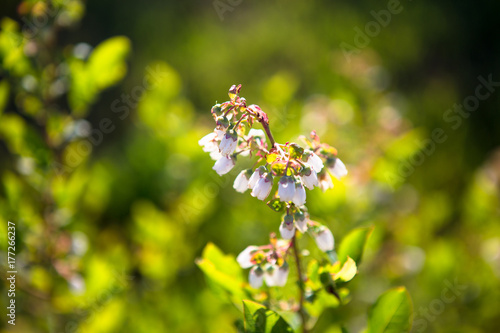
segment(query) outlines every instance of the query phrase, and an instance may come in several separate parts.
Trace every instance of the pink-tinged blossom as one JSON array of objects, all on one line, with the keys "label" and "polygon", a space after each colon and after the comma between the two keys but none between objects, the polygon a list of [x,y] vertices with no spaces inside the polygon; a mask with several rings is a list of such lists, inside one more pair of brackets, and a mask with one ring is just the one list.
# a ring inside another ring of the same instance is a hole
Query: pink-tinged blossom
[{"label": "pink-tinged blossom", "polygon": [[217,140],[217,136],[215,132],[213,132],[208,134],[198,141],[198,144],[203,147],[202,148],[204,152],[208,152],[217,151],[219,150]]},{"label": "pink-tinged blossom", "polygon": [[238,192],[243,193],[248,189],[248,185],[251,171],[249,170],[242,170],[238,175],[235,180],[233,184],[233,188]]},{"label": "pink-tinged blossom", "polygon": [[253,189],[251,193],[252,197],[256,197],[260,200],[265,200],[270,193],[271,190],[273,185],[273,178],[270,174],[266,174],[261,177]]},{"label": "pink-tinged blossom", "polygon": [[229,130],[223,137],[219,146],[220,151],[222,155],[226,156],[232,154],[235,150],[237,146],[237,137],[233,130],[231,134]]},{"label": "pink-tinged blossom", "polygon": [[307,163],[311,166],[313,170],[317,172],[317,173],[321,171],[324,166],[324,165],[320,157],[314,153],[311,153],[308,158],[307,161]]},{"label": "pink-tinged blossom", "polygon": [[305,214],[301,213],[296,213],[294,217],[295,217],[295,225],[298,230],[303,233],[305,233],[306,232],[308,228],[308,224],[307,223],[308,219],[306,218]]},{"label": "pink-tinged blossom", "polygon": [[253,264],[251,260],[254,253],[258,250],[258,246],[249,246],[243,250],[237,257],[236,259],[237,261],[243,269],[249,268],[253,266],[255,265]]},{"label": "pink-tinged blossom", "polygon": [[317,244],[321,251],[325,252],[332,251],[334,248],[334,238],[332,232],[327,228],[323,226],[322,226],[320,230],[318,232],[314,232],[313,235]]},{"label": "pink-tinged blossom", "polygon": [[[215,132],[212,132],[206,135],[198,141],[198,144],[203,147],[204,147],[208,144],[215,141],[217,136]],[[204,151],[206,151],[205,148]]]},{"label": "pink-tinged blossom", "polygon": [[258,167],[251,176],[248,183],[248,188],[253,189],[264,173],[265,172],[265,168],[263,167]]},{"label": "pink-tinged blossom", "polygon": [[296,206],[301,206],[305,204],[306,200],[306,192],[303,183],[299,181],[295,183],[295,192],[292,201]]},{"label": "pink-tinged blossom", "polygon": [[309,168],[301,177],[302,180],[305,186],[310,190],[311,190],[315,187],[313,186],[318,186],[319,184],[316,171],[312,170],[314,169]]},{"label": "pink-tinged blossom", "polygon": [[335,158],[334,164],[330,167],[329,166],[329,170],[332,174],[334,176],[338,179],[340,180],[340,179],[348,174],[348,172],[345,165],[344,164],[339,158]]},{"label": "pink-tinged blossom", "polygon": [[334,185],[331,178],[329,174],[325,173],[324,173],[320,175],[319,180],[319,186],[323,192],[324,192],[329,189],[334,187]]},{"label": "pink-tinged blossom", "polygon": [[267,286],[271,287],[276,286],[282,287],[286,284],[288,276],[289,271],[289,267],[286,261],[284,265],[280,267],[276,265],[271,266],[265,271],[264,278]]},{"label": "pink-tinged blossom", "polygon": [[280,201],[287,202],[292,200],[294,196],[295,192],[295,183],[293,178],[289,176],[282,176],[279,182],[278,193],[279,198],[280,196]]},{"label": "pink-tinged blossom", "polygon": [[234,167],[235,163],[234,159],[232,157],[222,156],[221,158],[217,160],[213,167],[213,171],[214,170],[221,176],[227,173]]},{"label": "pink-tinged blossom", "polygon": [[281,224],[279,228],[281,236],[283,239],[288,240],[292,239],[295,234],[295,227],[293,219],[293,216],[289,215],[286,215]]},{"label": "pink-tinged blossom", "polygon": [[251,287],[256,289],[261,287],[263,283],[264,273],[264,272],[260,266],[253,266],[249,273],[249,282],[251,286]]}]

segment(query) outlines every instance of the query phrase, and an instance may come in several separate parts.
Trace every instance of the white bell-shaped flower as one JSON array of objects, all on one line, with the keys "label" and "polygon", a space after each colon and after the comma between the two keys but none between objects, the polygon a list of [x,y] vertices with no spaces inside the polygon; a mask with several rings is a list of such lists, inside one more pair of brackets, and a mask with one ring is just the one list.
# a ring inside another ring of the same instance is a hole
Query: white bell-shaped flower
[{"label": "white bell-shaped flower", "polygon": [[279,227],[280,233],[282,238],[286,240],[288,240],[292,239],[295,234],[295,228],[293,216],[289,215],[286,215]]},{"label": "white bell-shaped flower", "polygon": [[271,190],[273,185],[273,177],[268,172],[261,177],[253,189],[251,193],[252,196],[256,197],[260,200],[265,200],[270,193]]},{"label": "white bell-shaped flower", "polygon": [[253,266],[255,264],[251,261],[253,254],[259,249],[257,248],[259,247],[251,245],[253,246],[249,246],[242,251],[237,257],[236,259],[237,261],[243,269],[249,268]]},{"label": "white bell-shaped flower", "polygon": [[323,162],[319,156],[314,153],[311,153],[308,158],[307,161],[307,163],[311,166],[313,170],[317,172],[317,173],[321,171],[324,166]]},{"label": "white bell-shaped flower", "polygon": [[257,168],[254,172],[249,179],[248,186],[248,188],[253,189],[259,180],[265,172],[265,167],[261,166],[262,167]]},{"label": "white bell-shaped flower", "polygon": [[293,178],[289,176],[282,176],[279,182],[278,193],[279,198],[280,196],[280,201],[287,202],[292,200],[294,196],[295,192],[295,183]]},{"label": "white bell-shaped flower", "polygon": [[318,186],[319,184],[316,171],[315,171],[311,168],[309,168],[301,177],[302,180],[304,184],[309,190],[313,190],[314,186]]},{"label": "white bell-shaped flower", "polygon": [[301,206],[305,204],[306,200],[306,192],[303,183],[299,181],[295,183],[295,192],[292,201],[296,206]]},{"label": "white bell-shaped flower", "polygon": [[232,154],[235,150],[237,146],[237,136],[235,132],[230,130],[226,132],[221,141],[219,147],[221,154],[225,156]]},{"label": "white bell-shaped flower", "polygon": [[295,225],[298,230],[303,233],[305,233],[306,232],[308,228],[307,219],[304,213],[300,212],[297,212],[294,217],[295,221]]},{"label": "white bell-shaped flower", "polygon": [[329,170],[332,174],[334,176],[338,179],[340,180],[340,179],[348,174],[347,168],[346,167],[342,161],[338,158],[336,158],[333,165],[330,168],[329,166]]},{"label": "white bell-shaped flower", "polygon": [[287,263],[285,262],[281,267],[276,265],[269,266],[266,270],[264,274],[264,278],[267,286],[272,287],[277,286],[281,287],[285,285],[287,281],[289,271],[289,267]]},{"label": "white bell-shaped flower", "polygon": [[249,283],[251,287],[256,289],[261,287],[263,283],[264,276],[264,272],[260,266],[253,266],[249,273]]},{"label": "white bell-shaped flower", "polygon": [[234,167],[235,163],[234,159],[231,157],[226,156],[222,156],[221,158],[217,160],[213,167],[213,171],[214,170],[221,176],[227,173]]},{"label": "white bell-shaped flower", "polygon": [[334,242],[334,238],[332,233],[327,227],[323,226],[322,226],[320,230],[317,232],[313,233],[313,235],[317,244],[321,251],[325,252],[332,251],[334,248],[335,243]]},{"label": "white bell-shaped flower", "polygon": [[243,193],[248,189],[249,180],[251,176],[251,171],[249,170],[242,170],[238,175],[235,180],[233,184],[233,188],[238,192]]},{"label": "white bell-shaped flower", "polygon": [[321,189],[324,192],[329,189],[334,187],[334,185],[330,176],[328,173],[324,173],[320,175],[319,180],[319,185],[318,185]]}]

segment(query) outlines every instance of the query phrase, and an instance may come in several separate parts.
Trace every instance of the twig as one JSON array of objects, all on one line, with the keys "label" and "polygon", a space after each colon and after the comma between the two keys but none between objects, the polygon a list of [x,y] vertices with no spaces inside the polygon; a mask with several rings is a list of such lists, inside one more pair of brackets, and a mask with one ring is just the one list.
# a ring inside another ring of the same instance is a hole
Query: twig
[{"label": "twig", "polygon": [[299,309],[298,311],[301,318],[302,324],[302,332],[304,333],[308,333],[308,331],[306,327],[306,317],[304,309],[304,290],[302,278],[302,271],[300,263],[299,252],[296,239],[297,231],[296,232],[292,240],[292,243],[296,265],[298,277],[299,291]]}]

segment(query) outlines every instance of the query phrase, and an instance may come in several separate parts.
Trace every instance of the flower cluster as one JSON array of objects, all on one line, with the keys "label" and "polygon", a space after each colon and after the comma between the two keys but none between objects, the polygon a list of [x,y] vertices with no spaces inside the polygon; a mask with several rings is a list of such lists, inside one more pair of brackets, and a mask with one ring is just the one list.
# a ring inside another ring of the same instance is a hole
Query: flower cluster
[{"label": "flower cluster", "polygon": [[249,246],[237,256],[237,261],[243,269],[250,268],[249,279],[250,285],[254,288],[259,288],[265,280],[267,286],[284,286],[287,281],[289,271],[289,267],[286,258],[290,245],[288,241],[278,240],[272,233],[270,240],[271,240],[269,245],[261,246]]},{"label": "flower cluster", "polygon": [[[288,267],[284,259],[297,231],[304,233],[308,230],[315,239],[320,249],[325,252],[333,251],[334,245],[333,235],[328,228],[310,220],[305,206],[307,198],[306,189],[313,190],[317,186],[324,191],[333,187],[332,176],[339,179],[348,174],[344,164],[337,156],[337,150],[327,144],[321,142],[319,136],[313,131],[309,138],[301,137],[305,147],[293,142],[282,144],[275,142],[270,130],[267,114],[257,105],[253,104],[248,106],[245,99],[239,96],[241,85],[233,85],[229,91],[230,100],[213,106],[211,112],[216,124],[214,131],[203,137],[199,142],[205,152],[210,153],[211,158],[216,161],[213,168],[219,175],[224,175],[234,168],[238,156],[256,156],[257,160],[253,168],[242,170],[235,179],[233,186],[236,191],[242,193],[249,190],[251,195],[262,201],[269,199],[267,203],[273,210],[280,212],[286,211],[279,229],[281,236],[285,241],[284,245],[277,241],[268,248],[250,246],[238,256],[238,261],[243,268],[250,268],[250,282],[252,286],[261,285],[264,278],[267,285],[281,285],[286,282]],[[264,131],[251,128],[256,121],[262,124]],[[284,256],[280,251],[286,247]]]}]

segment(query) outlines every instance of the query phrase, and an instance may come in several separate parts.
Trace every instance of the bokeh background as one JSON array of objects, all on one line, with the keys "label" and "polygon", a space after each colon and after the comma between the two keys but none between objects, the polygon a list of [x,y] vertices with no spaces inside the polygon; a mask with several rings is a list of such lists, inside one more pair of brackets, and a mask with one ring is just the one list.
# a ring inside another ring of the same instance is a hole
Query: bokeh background
[{"label": "bokeh background", "polygon": [[[208,241],[216,244],[223,252],[236,255],[248,244],[266,244],[269,233],[278,229],[280,217],[248,194],[236,194],[231,186],[237,171],[219,178],[211,168],[213,163],[196,142],[214,127],[209,111],[214,102],[227,100],[227,89],[233,84],[243,84],[242,95],[268,112],[275,137],[280,143],[292,140],[315,129],[324,141],[336,147],[350,174],[326,194],[316,189],[307,197],[311,215],[331,228],[338,241],[352,228],[375,225],[360,272],[351,285],[352,301],[346,306],[328,310],[319,318],[316,332],[338,332],[340,325],[355,333],[365,326],[367,309],[381,292],[393,286],[406,285],[412,297],[419,332],[496,332],[500,324],[500,223],[499,200],[500,176],[500,86],[478,88],[489,97],[475,99],[478,77],[500,82],[499,4],[491,1],[355,1],[95,1],[2,1],[0,8],[0,238],[2,271],[6,271],[7,221],[16,222],[17,308],[16,327],[8,325],[2,312],[2,332],[231,332],[242,313],[210,289],[195,261]],[[372,12],[397,8],[382,24],[376,23]],[[462,114],[451,109],[463,103],[472,103],[473,112]],[[0,303],[4,313],[8,301],[6,283],[2,283]],[[455,284],[453,301],[443,302],[443,291]]]}]

